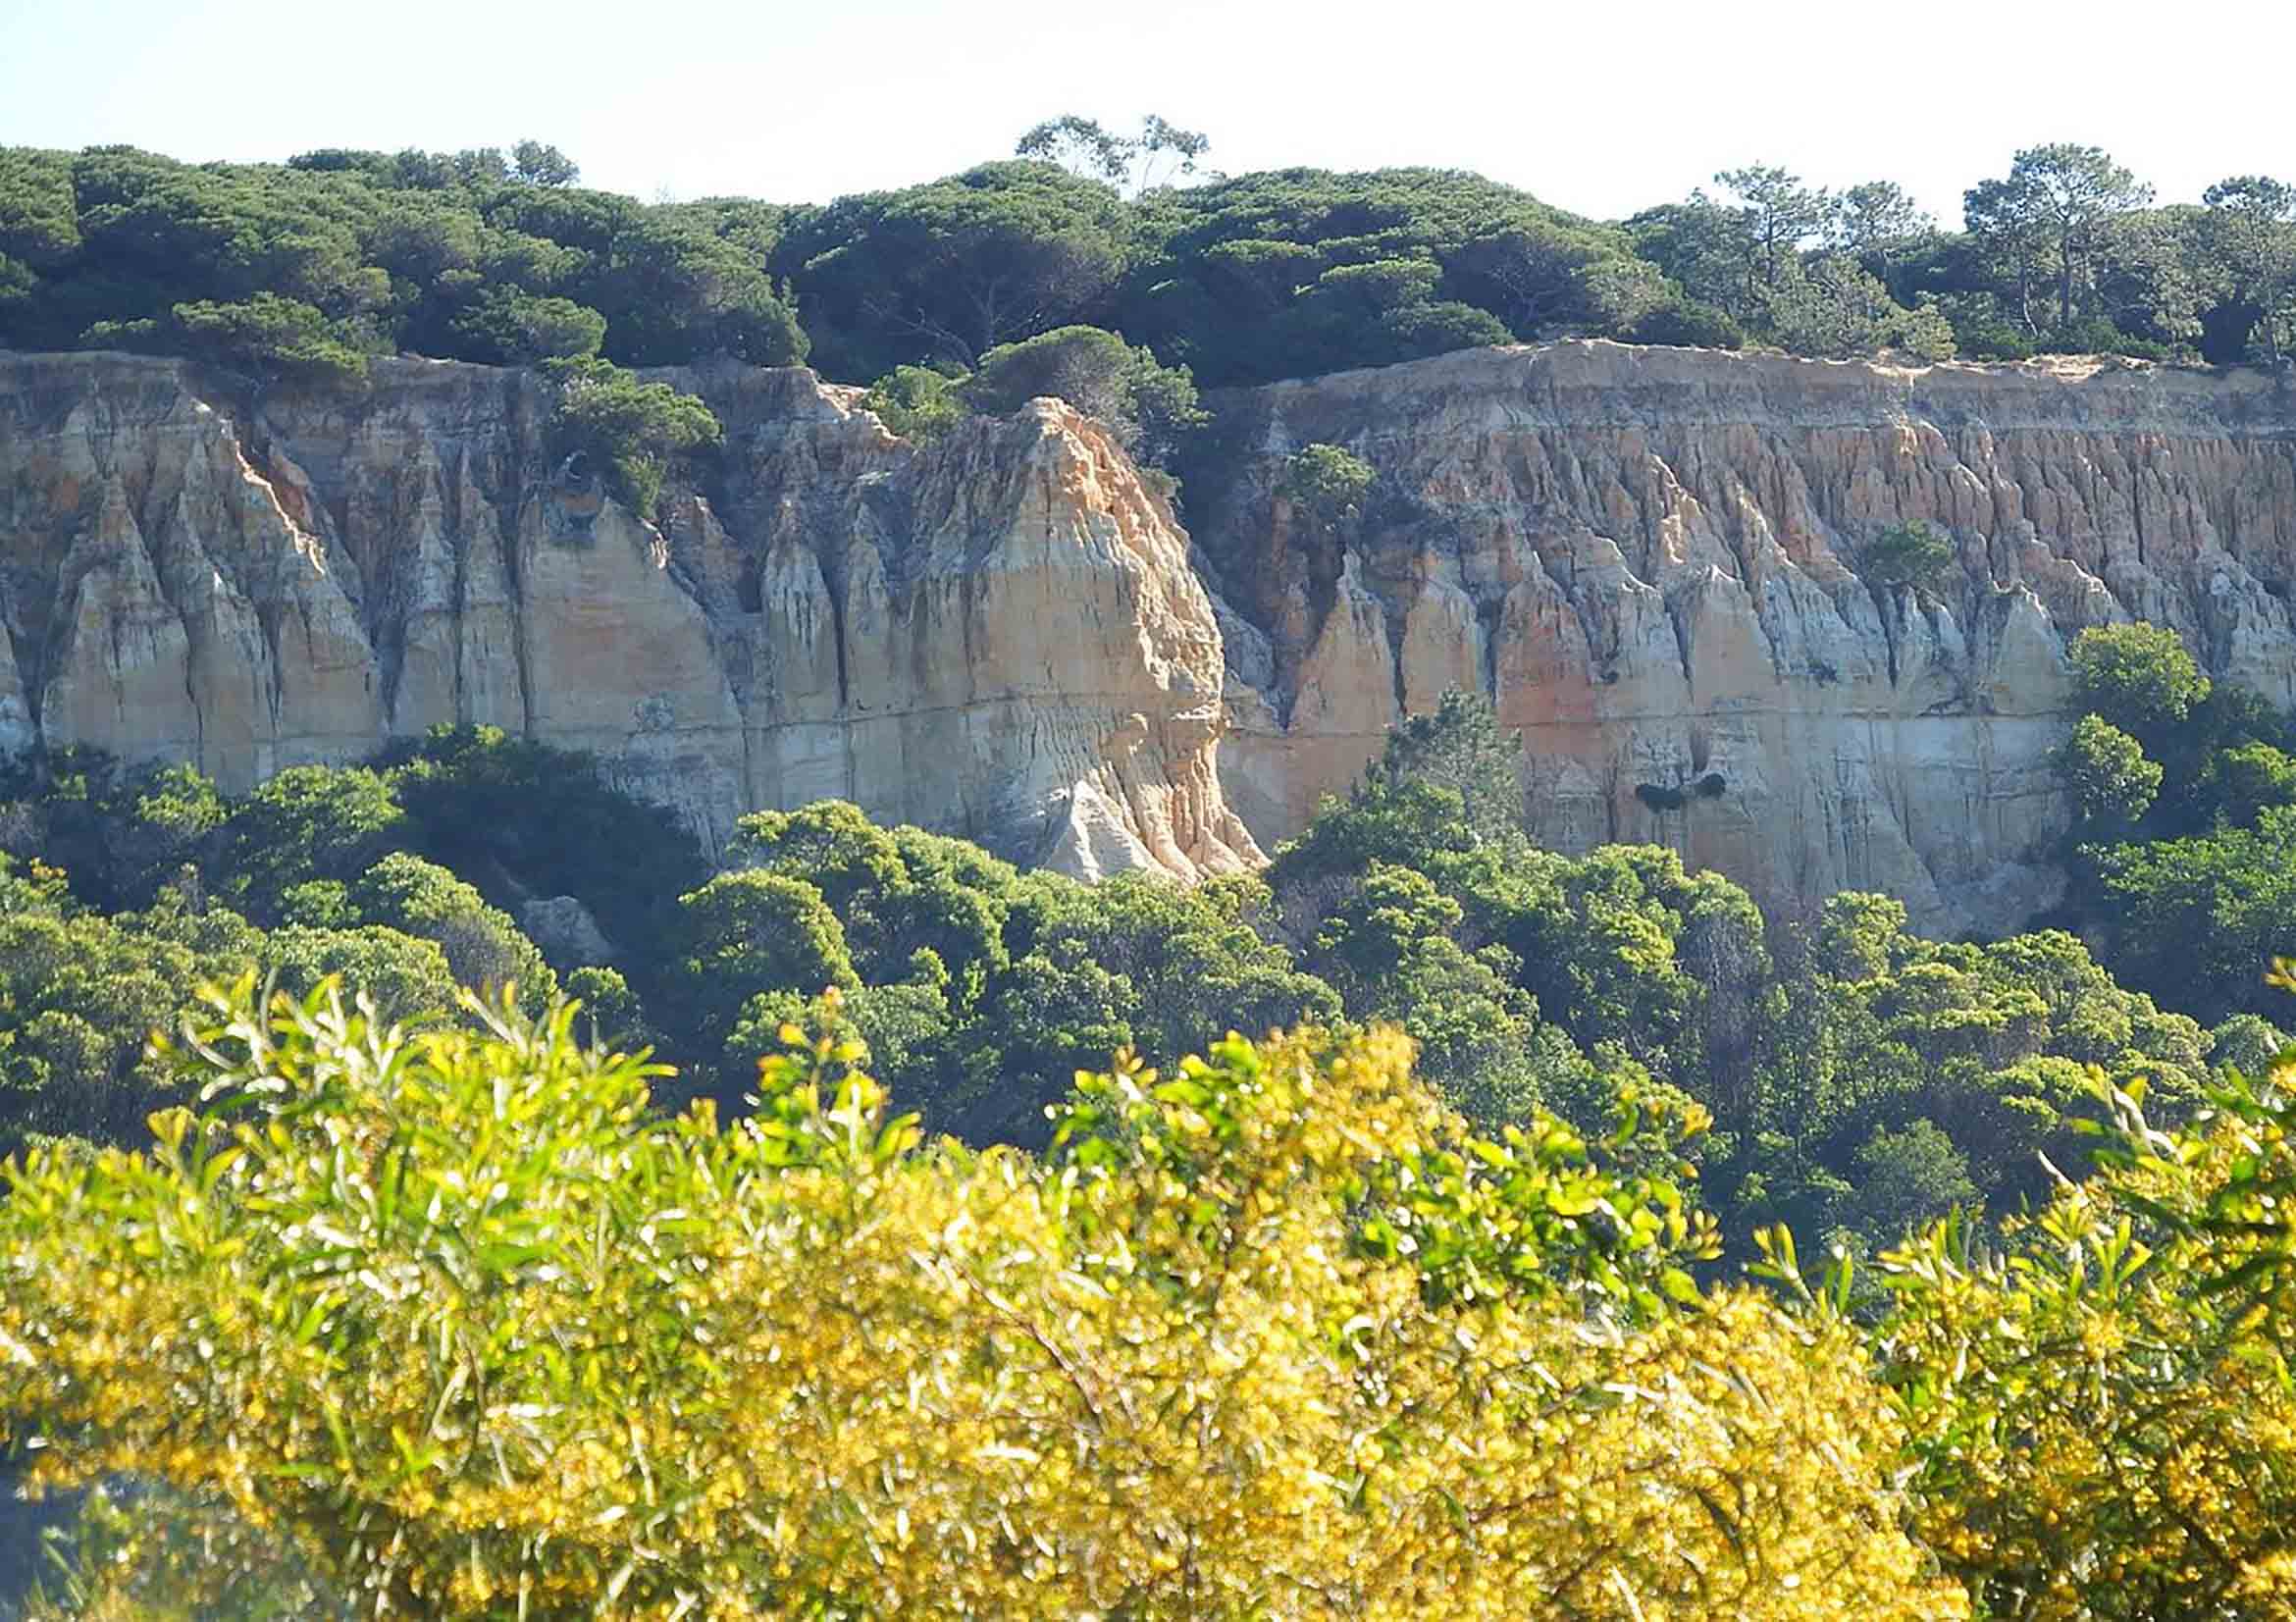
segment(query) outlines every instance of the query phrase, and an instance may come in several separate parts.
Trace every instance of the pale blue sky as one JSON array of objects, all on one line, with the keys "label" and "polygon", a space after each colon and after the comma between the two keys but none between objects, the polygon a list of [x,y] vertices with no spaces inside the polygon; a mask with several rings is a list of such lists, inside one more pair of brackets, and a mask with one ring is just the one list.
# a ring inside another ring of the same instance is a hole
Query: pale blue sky
[{"label": "pale blue sky", "polygon": [[739,193],[794,202],[921,180],[1008,152],[1018,131],[1069,109],[1128,125],[1150,110],[1211,133],[1217,167],[1439,165],[1473,168],[1577,211],[1609,218],[1682,195],[1723,166],[1780,161],[1820,184],[1896,178],[1952,224],[1965,186],[2005,170],[2014,147],[2057,138],[2103,144],[2174,201],[2234,171],[2296,177],[2296,122],[2268,80],[2296,45],[2296,10],[2281,0],[2184,0],[2124,25],[2114,5],[1952,0],[1937,4],[1463,4],[1448,0],[1321,4],[1196,0],[1089,6],[1078,1],[574,0],[551,5],[416,0],[348,7],[320,0],[0,0],[0,144],[134,143],[187,159],[274,159],[321,145],[450,148],[541,137],[581,162],[587,183],[645,195]]}]

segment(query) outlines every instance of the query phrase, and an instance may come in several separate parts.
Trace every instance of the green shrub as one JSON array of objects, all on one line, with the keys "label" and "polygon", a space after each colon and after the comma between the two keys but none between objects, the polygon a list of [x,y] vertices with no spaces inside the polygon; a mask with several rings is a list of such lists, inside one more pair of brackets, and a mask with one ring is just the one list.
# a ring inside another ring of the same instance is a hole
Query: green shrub
[{"label": "green shrub", "polygon": [[609,362],[586,361],[560,369],[558,395],[548,426],[549,453],[558,458],[582,456],[603,466],[613,493],[639,517],[650,517],[658,499],[670,456],[719,443],[722,430],[716,418],[702,400],[661,382],[645,382]]}]

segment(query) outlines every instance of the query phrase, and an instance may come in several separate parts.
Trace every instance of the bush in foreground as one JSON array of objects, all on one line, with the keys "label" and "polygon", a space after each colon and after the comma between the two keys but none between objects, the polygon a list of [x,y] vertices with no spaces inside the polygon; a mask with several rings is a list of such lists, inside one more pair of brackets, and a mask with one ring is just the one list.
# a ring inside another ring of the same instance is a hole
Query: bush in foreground
[{"label": "bush in foreground", "polygon": [[[1480,1140],[1414,1079],[1402,1038],[1230,1040],[1164,1076],[1127,1063],[1080,1081],[1046,1159],[920,1141],[847,1045],[784,1029],[792,1051],[761,1063],[757,1115],[727,1128],[704,1106],[670,1122],[649,1115],[650,1064],[574,1041],[572,1009],[481,1008],[483,1028],[384,1029],[323,990],[262,1010],[242,983],[173,1053],[200,1083],[201,1110],[159,1114],[147,1152],[38,1151],[11,1169],[0,1216],[0,1406],[55,1487],[130,1470],[256,1537],[218,1541],[189,1585],[242,1582],[232,1552],[299,1573],[368,1614],[944,1615],[1937,1618],[1966,1614],[1898,1529],[1897,1422],[1851,1330],[1741,1290],[1701,1295],[1684,1271],[1713,1240],[1665,1177],[1603,1173],[1559,1122]],[[140,1557],[131,1537],[106,1581],[130,1583]]]}]

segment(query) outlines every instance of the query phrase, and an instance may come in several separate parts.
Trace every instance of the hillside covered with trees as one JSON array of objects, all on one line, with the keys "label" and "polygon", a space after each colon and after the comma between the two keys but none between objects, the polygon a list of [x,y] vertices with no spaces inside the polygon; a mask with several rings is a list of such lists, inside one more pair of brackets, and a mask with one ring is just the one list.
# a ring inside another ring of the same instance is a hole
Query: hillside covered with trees
[{"label": "hillside covered with trees", "polygon": [[1896,348],[1923,358],[2096,352],[2226,362],[2278,359],[2296,313],[2296,187],[2265,176],[2228,177],[2196,204],[2159,205],[2142,180],[2094,147],[2037,144],[1968,189],[1961,221],[1933,221],[1886,179],[1833,194],[1760,164],[1717,174],[1714,188],[1609,223],[1577,218],[1470,173],[1430,171],[1210,173],[1207,138],[1153,119],[1136,138],[1071,117],[1027,132],[1016,156],[914,186],[809,205],[727,198],[651,204],[579,186],[576,165],[541,142],[454,153],[313,151],[275,165],[187,165],[130,148],[0,151],[0,347],[130,347],[202,356],[256,373],[356,373],[366,356],[400,352],[499,363],[599,358],[622,366],[668,366],[720,352],[763,366],[809,361],[837,380],[868,384],[911,366],[963,377],[994,350],[1077,325],[1114,332],[1208,388],[1383,364],[1471,345],[1580,335],[1840,356]]},{"label": "hillside covered with trees", "polygon": [[[2276,1615],[2286,1517],[2242,1491],[2284,1471],[2277,1220],[2285,1043],[2261,969],[2282,941],[2271,832],[2296,807],[2280,718],[2200,677],[2175,638],[2140,626],[2087,635],[2076,651],[2087,716],[2066,743],[2073,924],[1977,944],[1920,939],[1890,897],[1842,894],[1807,928],[1774,925],[1729,881],[1647,846],[1556,856],[1522,835],[1516,747],[1464,696],[1394,733],[1384,758],[1259,874],[1186,888],[1139,875],[1089,887],[832,803],[751,815],[714,866],[664,814],[614,793],[586,759],[465,728],[349,768],[294,767],[234,801],[193,772],[80,758],[19,759],[0,799],[1,1402],[30,1480],[82,1489],[34,1614],[194,1614],[412,1613],[644,1611],[702,1595],[723,1614],[890,1614],[958,1583],[975,1615],[1044,1591],[1144,1614],[1414,1615],[1441,1591],[1478,1615],[1583,1590],[1583,1614],[1822,1616],[1855,1593],[1888,1616]],[[2174,1467],[2172,1489],[2129,1500],[2114,1473]]]}]

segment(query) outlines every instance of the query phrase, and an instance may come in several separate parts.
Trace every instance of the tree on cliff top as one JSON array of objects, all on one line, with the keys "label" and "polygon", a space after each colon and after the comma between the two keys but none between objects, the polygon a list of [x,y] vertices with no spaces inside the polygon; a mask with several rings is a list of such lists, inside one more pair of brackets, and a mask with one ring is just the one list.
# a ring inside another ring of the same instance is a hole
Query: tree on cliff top
[{"label": "tree on cliff top", "polygon": [[775,247],[772,269],[793,286],[828,366],[846,376],[876,378],[900,364],[938,361],[968,369],[988,350],[1083,319],[1115,285],[1130,256],[1133,222],[1110,188],[1041,161],[988,164],[925,185],[845,198],[796,219]]},{"label": "tree on cliff top", "polygon": [[661,382],[644,382],[608,362],[585,361],[563,369],[548,434],[552,456],[587,456],[601,465],[615,494],[638,517],[651,519],[671,456],[719,442],[721,425],[703,401]]},{"label": "tree on cliff top", "polygon": [[1075,173],[1138,194],[1170,181],[1175,176],[1192,176],[1211,144],[1202,132],[1187,131],[1153,113],[1144,118],[1138,136],[1121,136],[1082,115],[1069,114],[1042,122],[1024,132],[1014,147],[1016,157],[1053,161]]},{"label": "tree on cliff top", "polygon": [[963,389],[966,401],[984,411],[1007,412],[1039,395],[1054,395],[1111,426],[1129,452],[1142,461],[1161,467],[1170,461],[1182,435],[1208,421],[1188,368],[1163,366],[1149,350],[1127,344],[1121,335],[1086,326],[1070,326],[989,350]]}]

